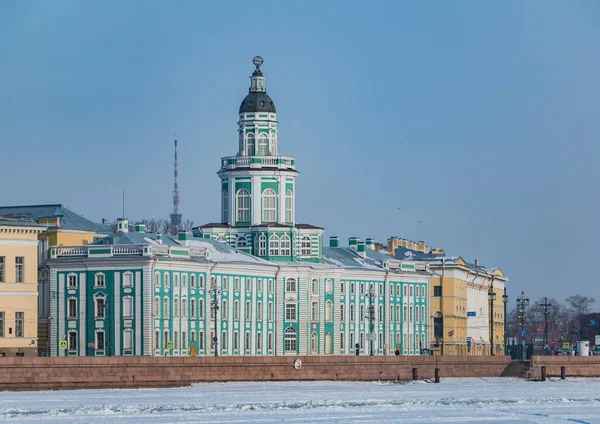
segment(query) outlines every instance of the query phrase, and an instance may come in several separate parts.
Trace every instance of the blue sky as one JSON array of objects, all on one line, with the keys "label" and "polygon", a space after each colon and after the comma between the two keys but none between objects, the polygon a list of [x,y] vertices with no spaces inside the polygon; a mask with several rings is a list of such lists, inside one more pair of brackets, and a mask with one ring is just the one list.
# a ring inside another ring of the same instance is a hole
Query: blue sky
[{"label": "blue sky", "polygon": [[561,299],[574,293],[594,294],[599,198],[600,3],[593,1],[413,2],[292,2],[102,1],[0,1],[0,140],[2,144],[2,205],[59,202],[93,220],[120,216],[122,189],[126,190],[128,218],[165,217],[171,212],[173,133],[180,140],[180,184],[183,215],[201,224],[219,219],[219,158],[237,153],[237,110],[248,89],[252,56],[263,55],[268,92],[276,103],[280,125],[279,153],[296,157],[299,174],[297,190],[297,220],[325,227],[328,235],[371,237],[383,242],[392,234],[441,247],[448,253],[502,268],[510,277],[509,289],[514,296],[523,289],[533,299],[546,295]]}]

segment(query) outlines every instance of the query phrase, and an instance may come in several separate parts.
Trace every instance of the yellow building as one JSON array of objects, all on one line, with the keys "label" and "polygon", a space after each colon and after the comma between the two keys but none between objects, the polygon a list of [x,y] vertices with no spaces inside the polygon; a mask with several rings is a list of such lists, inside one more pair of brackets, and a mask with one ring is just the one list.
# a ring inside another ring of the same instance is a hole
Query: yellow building
[{"label": "yellow building", "polygon": [[494,355],[504,355],[504,290],[508,279],[499,268],[489,269],[481,266],[477,260],[470,264],[460,257],[446,257],[441,249],[430,250],[423,242],[413,242],[395,237],[388,240],[388,253],[397,259],[420,260],[428,262],[432,277],[430,281],[430,323],[431,345],[437,354],[446,355],[490,355],[492,344]]},{"label": "yellow building", "polygon": [[0,216],[33,220],[47,228],[39,234],[39,242],[36,263],[37,279],[39,284],[38,291],[38,349],[41,354],[45,354],[48,346],[48,330],[50,295],[49,276],[46,265],[49,255],[50,247],[64,245],[68,246],[81,245],[86,245],[110,233],[111,229],[91,221],[82,216],[77,214],[60,204],[50,204],[46,205],[14,206],[0,206]]},{"label": "yellow building", "polygon": [[0,356],[36,356],[38,347],[38,313],[37,269],[38,235],[47,228],[31,220],[12,219],[0,216]]}]

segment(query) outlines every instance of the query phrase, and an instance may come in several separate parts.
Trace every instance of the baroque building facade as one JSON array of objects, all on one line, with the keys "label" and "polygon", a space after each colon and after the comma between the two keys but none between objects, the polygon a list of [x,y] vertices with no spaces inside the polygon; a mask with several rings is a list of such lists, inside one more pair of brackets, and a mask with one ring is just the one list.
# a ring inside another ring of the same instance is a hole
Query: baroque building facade
[{"label": "baroque building facade", "polygon": [[279,136],[275,105],[266,92],[264,76],[260,68],[263,60],[256,57],[249,92],[240,107],[238,116],[239,146],[236,156],[222,158],[218,174],[220,181],[221,221],[193,228],[193,238],[185,231],[173,237],[147,233],[141,224],[131,233],[126,219],[119,220],[118,231],[86,246],[60,246],[51,248],[50,271],[50,290],[57,295],[47,300],[51,316],[50,353],[58,356],[183,355],[274,355],[369,354],[380,355],[395,354],[418,355],[429,347],[430,334],[429,317],[429,265],[423,262],[396,259],[376,251],[372,240],[350,239],[347,247],[340,247],[338,237],[331,237],[328,247],[323,246],[323,228],[308,224],[297,224],[295,213],[295,158],[279,156]]}]

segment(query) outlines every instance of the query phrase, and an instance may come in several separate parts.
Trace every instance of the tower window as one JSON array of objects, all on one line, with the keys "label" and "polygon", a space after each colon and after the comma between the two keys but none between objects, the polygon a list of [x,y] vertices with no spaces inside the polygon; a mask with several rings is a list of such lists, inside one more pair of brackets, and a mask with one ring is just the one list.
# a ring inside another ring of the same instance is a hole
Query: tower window
[{"label": "tower window", "polygon": [[270,239],[269,248],[269,255],[272,256],[279,256],[280,251],[279,248],[279,239],[277,235],[271,235]]},{"label": "tower window", "polygon": [[268,223],[272,222],[276,222],[276,193],[271,189],[266,189],[262,195],[262,221]]},{"label": "tower window", "polygon": [[255,154],[255,138],[253,133],[248,133],[247,136],[247,146],[246,151],[248,156],[254,156]]},{"label": "tower window", "polygon": [[310,237],[306,236],[304,236],[301,241],[301,256],[311,256],[311,242]]},{"label": "tower window", "polygon": [[267,156],[269,153],[268,144],[268,135],[265,133],[263,133],[259,135],[258,140],[258,155],[261,156]]},{"label": "tower window", "polygon": [[271,136],[271,140],[270,153],[271,155],[275,155],[277,154],[276,135],[274,132]]},{"label": "tower window", "polygon": [[239,189],[236,195],[236,203],[237,209],[236,216],[238,222],[250,222],[250,196],[249,192],[245,189]]},{"label": "tower window", "polygon": [[282,256],[289,256],[290,254],[290,240],[289,236],[285,235],[284,234],[281,238],[280,243],[280,251]]},{"label": "tower window", "polygon": [[258,239],[258,256],[266,256],[266,238],[264,234],[263,235],[262,233]]},{"label": "tower window", "polygon": [[292,197],[292,193],[291,189],[286,191],[285,204],[285,221],[289,223],[293,222],[292,205],[293,201]]}]

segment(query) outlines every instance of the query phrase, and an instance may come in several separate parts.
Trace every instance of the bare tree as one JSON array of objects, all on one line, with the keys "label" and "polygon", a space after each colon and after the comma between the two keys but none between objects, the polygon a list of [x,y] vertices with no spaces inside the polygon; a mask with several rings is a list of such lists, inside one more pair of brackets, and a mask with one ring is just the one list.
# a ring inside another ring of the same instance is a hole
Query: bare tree
[{"label": "bare tree", "polygon": [[585,317],[590,314],[592,305],[595,301],[595,298],[578,295],[571,296],[566,299],[567,307],[569,314],[569,320],[568,331],[570,340],[574,341],[583,339],[583,335],[585,324]]}]

